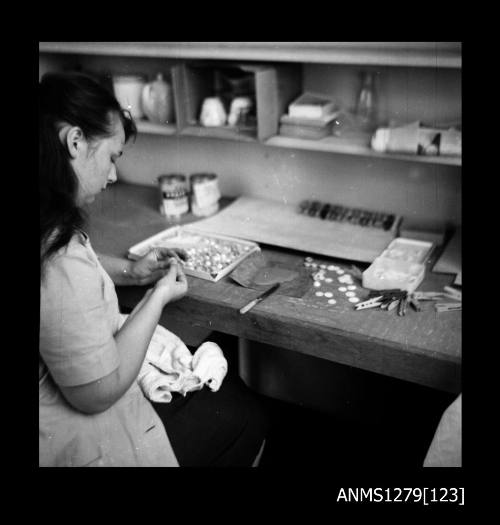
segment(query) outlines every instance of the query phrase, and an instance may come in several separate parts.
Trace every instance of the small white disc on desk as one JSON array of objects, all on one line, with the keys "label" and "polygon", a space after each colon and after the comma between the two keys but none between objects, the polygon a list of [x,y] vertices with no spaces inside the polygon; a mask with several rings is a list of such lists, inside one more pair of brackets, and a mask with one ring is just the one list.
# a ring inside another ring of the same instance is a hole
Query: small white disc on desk
[{"label": "small white disc on desk", "polygon": [[346,289],[351,290],[355,290],[357,287],[354,285],[350,285],[346,287],[348,288]]},{"label": "small white disc on desk", "polygon": [[330,271],[333,271],[337,269],[337,267],[333,265],[330,265],[326,268]]},{"label": "small white disc on desk", "polygon": [[336,273],[339,275],[346,273],[343,271],[345,270],[339,269],[335,271],[337,272]]},{"label": "small white disc on desk", "polygon": [[315,287],[320,287],[321,285],[321,283],[317,280],[315,281],[313,282],[315,283],[313,283]]},{"label": "small white disc on desk", "polygon": [[325,294],[324,293],[320,291],[317,291],[315,294],[316,296],[321,297]]},{"label": "small white disc on desk", "polygon": [[350,302],[355,303],[359,302],[359,298],[354,296],[352,297],[350,297],[349,300]]},{"label": "small white disc on desk", "polygon": [[347,290],[347,288],[343,286],[342,286],[337,289],[341,292],[346,292]]},{"label": "small white disc on desk", "polygon": [[325,281],[326,283],[330,283],[334,280],[331,278],[325,278]]},{"label": "small white disc on desk", "polygon": [[328,303],[334,305],[332,304],[336,304],[336,300],[334,299],[330,299],[329,298]]},{"label": "small white disc on desk", "polygon": [[333,297],[333,293],[331,292],[325,292],[324,295],[325,297],[329,298]]},{"label": "small white disc on desk", "polygon": [[356,294],[354,293],[356,292],[348,291],[344,293],[346,294],[345,295],[348,297],[355,297]]}]

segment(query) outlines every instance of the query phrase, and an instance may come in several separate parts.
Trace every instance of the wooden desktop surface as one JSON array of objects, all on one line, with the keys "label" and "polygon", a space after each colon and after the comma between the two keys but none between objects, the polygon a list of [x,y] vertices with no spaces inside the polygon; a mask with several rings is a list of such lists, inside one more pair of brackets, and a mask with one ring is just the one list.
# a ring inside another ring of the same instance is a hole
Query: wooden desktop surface
[{"label": "wooden desktop surface", "polygon": [[[307,354],[339,363],[454,393],[461,391],[461,311],[437,313],[429,303],[421,313],[410,309],[404,317],[378,309],[357,311],[351,306],[319,308],[309,292],[301,299],[274,294],[244,315],[239,314],[239,309],[259,294],[254,290],[243,288],[226,276],[216,283],[188,276],[189,289],[187,295],[180,300],[166,306],[161,323],[174,331],[189,345],[196,345],[213,330]],[[160,195],[156,187],[117,183],[101,194],[89,208],[89,235],[95,251],[125,258],[129,247],[172,225],[159,213]],[[263,254],[270,260],[301,264],[306,253],[275,248],[261,245]],[[116,288],[122,308],[132,309],[145,293],[145,287],[124,286]],[[443,286],[451,284],[454,276],[430,272],[431,265],[426,272],[426,277],[418,290],[441,291]],[[346,264],[343,260],[320,258],[334,264]],[[183,224],[197,219],[190,214],[183,217]]]}]

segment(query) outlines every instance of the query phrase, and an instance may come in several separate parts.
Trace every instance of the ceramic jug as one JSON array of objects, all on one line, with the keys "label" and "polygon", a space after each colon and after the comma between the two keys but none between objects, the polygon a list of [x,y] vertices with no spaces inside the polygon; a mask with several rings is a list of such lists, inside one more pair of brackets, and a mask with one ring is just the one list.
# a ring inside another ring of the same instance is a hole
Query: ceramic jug
[{"label": "ceramic jug", "polygon": [[120,75],[113,77],[113,87],[115,95],[122,108],[128,110],[134,119],[141,119],[143,115],[141,96],[145,83],[145,81],[143,77],[136,75]]},{"label": "ceramic jug", "polygon": [[154,81],[148,83],[143,87],[141,100],[143,112],[150,121],[155,123],[164,124],[172,123],[174,115],[172,96],[172,89],[169,83],[164,80],[163,76],[160,72]]}]

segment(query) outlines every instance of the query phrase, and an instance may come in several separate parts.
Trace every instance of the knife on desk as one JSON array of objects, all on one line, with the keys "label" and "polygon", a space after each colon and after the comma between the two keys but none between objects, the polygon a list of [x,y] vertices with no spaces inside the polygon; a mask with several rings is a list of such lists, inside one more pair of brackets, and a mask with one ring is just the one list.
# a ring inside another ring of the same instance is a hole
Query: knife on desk
[{"label": "knife on desk", "polygon": [[280,285],[280,283],[275,283],[275,284],[265,291],[259,296],[255,299],[251,301],[246,305],[239,310],[240,314],[243,314],[247,312],[256,305],[264,299],[270,295],[278,289]]}]

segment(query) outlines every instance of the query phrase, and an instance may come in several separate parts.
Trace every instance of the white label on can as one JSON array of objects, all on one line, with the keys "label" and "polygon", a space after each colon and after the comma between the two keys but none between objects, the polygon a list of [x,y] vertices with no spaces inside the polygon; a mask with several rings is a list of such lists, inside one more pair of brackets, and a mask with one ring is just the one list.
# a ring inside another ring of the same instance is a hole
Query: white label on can
[{"label": "white label on can", "polygon": [[163,207],[164,215],[169,216],[175,216],[183,214],[188,212],[189,208],[188,197],[180,197],[182,198],[168,199],[163,199]]},{"label": "white label on can", "polygon": [[193,190],[194,198],[198,207],[201,208],[205,208],[214,205],[220,198],[220,193],[217,178],[212,180],[207,180],[200,183],[194,185]]}]

